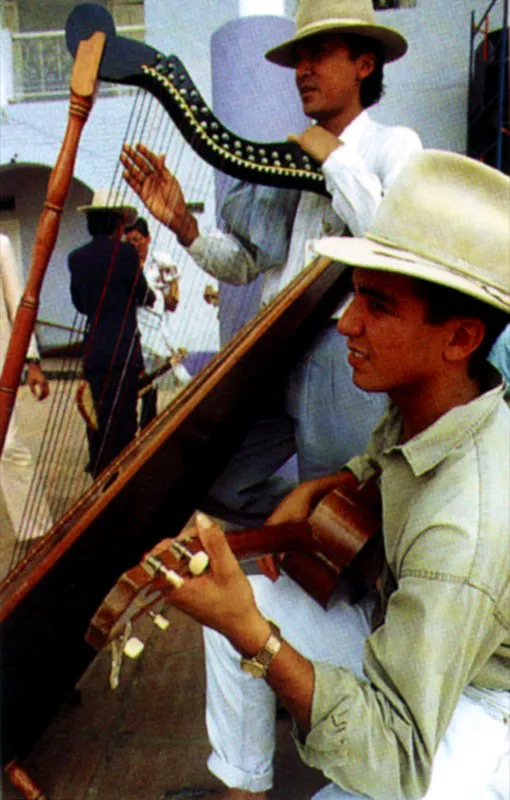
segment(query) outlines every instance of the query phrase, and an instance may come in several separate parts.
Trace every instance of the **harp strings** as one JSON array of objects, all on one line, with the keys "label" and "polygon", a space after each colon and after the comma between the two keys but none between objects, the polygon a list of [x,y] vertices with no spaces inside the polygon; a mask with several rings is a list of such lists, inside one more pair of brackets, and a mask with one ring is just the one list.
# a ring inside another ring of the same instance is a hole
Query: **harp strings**
[{"label": "harp strings", "polygon": [[[29,491],[23,520],[13,558],[14,563],[18,562],[29,546],[36,521],[47,515],[46,502],[50,494],[51,519],[58,520],[91,485],[91,477],[83,470],[87,460],[87,445],[86,426],[76,410],[76,383],[82,375],[82,360],[65,356],[62,365],[63,377],[58,377],[52,386],[51,404],[36,462],[35,476]],[[177,176],[188,203],[204,203],[204,214],[199,219],[201,230],[206,232],[217,227],[216,209],[220,209],[228,187],[224,182],[222,191],[218,193],[215,184],[215,170],[199,157],[186,141],[159,102],[144,90],[137,90],[124,139],[134,146],[141,141],[153,152],[166,154],[167,167]],[[218,329],[217,311],[203,302],[201,317],[209,314],[212,325],[216,327],[214,334],[197,316],[197,297],[203,298],[204,285],[212,279],[198,267],[169,230],[155,221],[122,177],[123,165],[116,161],[111,187],[126,205],[133,205],[148,221],[152,239],[148,262],[157,251],[165,252],[177,268],[180,279],[181,298],[177,311],[171,314],[170,345],[175,349],[182,347],[194,352],[209,352],[217,349]],[[86,318],[76,313],[68,343],[69,350],[83,340]],[[165,324],[170,312],[164,312],[159,319],[155,314],[154,338],[168,334]],[[161,411],[174,395],[170,392],[159,392]],[[210,241],[210,258],[214,259],[221,244],[212,237]],[[262,224],[270,231],[270,210],[266,209]],[[237,293],[236,304],[243,304],[243,290]],[[233,225],[241,221],[239,211]],[[150,336],[146,341],[150,349]]]},{"label": "harp strings", "polygon": [[[49,529],[90,486],[92,478],[83,470],[87,460],[87,441],[85,424],[76,411],[76,382],[82,377],[82,360],[65,355],[56,379],[51,380],[50,403],[35,463],[34,476],[28,492],[21,525],[18,531],[9,570],[25,556],[37,529]],[[188,196],[200,198],[202,193],[210,194],[213,170],[193,153],[193,159],[189,158],[189,147],[162,108],[148,93],[140,90],[137,94],[128,123],[125,140],[134,144],[141,140],[156,152],[168,152],[172,169],[178,173]],[[164,249],[179,263],[190,259],[183,252],[171,233],[149,219],[152,236],[152,251]],[[127,205],[135,205],[142,215],[150,216],[123,180],[120,162],[116,162],[111,187]],[[76,313],[66,347],[69,352],[84,339],[86,318]],[[173,345],[189,339],[197,320],[181,313]],[[205,329],[202,342],[195,342],[194,349],[206,349],[208,334]],[[196,287],[188,279],[188,295],[196,294]],[[51,511],[46,506],[49,499]],[[205,166],[205,185],[203,180]]]}]

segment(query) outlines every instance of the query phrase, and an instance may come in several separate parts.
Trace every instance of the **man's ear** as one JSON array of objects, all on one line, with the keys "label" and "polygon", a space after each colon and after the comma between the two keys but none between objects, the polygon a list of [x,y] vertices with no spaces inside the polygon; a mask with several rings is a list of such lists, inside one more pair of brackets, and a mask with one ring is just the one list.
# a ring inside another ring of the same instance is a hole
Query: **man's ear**
[{"label": "man's ear", "polygon": [[357,77],[360,81],[368,77],[374,70],[376,66],[376,58],[374,53],[368,52],[360,55],[357,60]]},{"label": "man's ear", "polygon": [[485,324],[479,319],[475,317],[471,318],[456,318],[451,320],[451,330],[444,347],[444,357],[446,361],[454,362],[468,359],[473,352],[481,345],[485,335]]}]

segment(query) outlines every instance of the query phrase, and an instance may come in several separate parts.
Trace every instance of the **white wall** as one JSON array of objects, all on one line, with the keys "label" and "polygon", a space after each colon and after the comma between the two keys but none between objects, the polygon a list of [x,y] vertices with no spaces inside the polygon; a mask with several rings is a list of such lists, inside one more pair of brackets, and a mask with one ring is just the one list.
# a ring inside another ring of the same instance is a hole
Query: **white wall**
[{"label": "white wall", "polygon": [[[381,12],[378,16],[382,23],[398,28],[408,38],[409,50],[405,57],[386,69],[387,92],[375,115],[383,121],[400,121],[415,128],[420,134],[425,146],[465,153],[467,126],[467,102],[471,16],[474,9],[477,22],[488,6],[487,0],[419,0],[415,9],[391,10]],[[491,17],[491,27],[501,27],[501,12],[495,9]]]}]

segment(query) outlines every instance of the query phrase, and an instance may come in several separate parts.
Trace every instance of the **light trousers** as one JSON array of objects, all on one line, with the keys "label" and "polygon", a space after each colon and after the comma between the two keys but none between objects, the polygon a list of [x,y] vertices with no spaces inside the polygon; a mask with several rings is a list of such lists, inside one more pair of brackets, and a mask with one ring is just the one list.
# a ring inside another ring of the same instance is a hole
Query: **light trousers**
[{"label": "light trousers", "polygon": [[14,409],[9,426],[2,455],[0,459],[0,485],[9,517],[17,538],[22,540],[36,538],[48,532],[52,525],[52,520],[43,490],[37,490],[27,504],[34,476],[35,465],[33,456],[22,440],[17,426],[16,411]]},{"label": "light trousers", "polygon": [[[204,629],[207,681],[206,723],[212,750],[208,763],[210,771],[228,786],[255,792],[267,791],[272,787],[275,743],[276,697],[265,681],[252,678],[239,668],[239,655],[225,638],[210,629]],[[510,800],[510,725],[503,715],[490,713],[477,701],[462,695],[434,760],[431,784],[424,800]],[[305,657],[347,667],[361,677],[364,641],[370,632],[370,617],[374,601],[369,596],[357,605],[351,605],[336,597],[326,612],[289,578],[282,574],[275,584],[261,575],[250,578],[260,611],[279,625],[286,640]],[[332,783],[315,794],[313,800],[359,800],[360,796],[346,792]]]}]

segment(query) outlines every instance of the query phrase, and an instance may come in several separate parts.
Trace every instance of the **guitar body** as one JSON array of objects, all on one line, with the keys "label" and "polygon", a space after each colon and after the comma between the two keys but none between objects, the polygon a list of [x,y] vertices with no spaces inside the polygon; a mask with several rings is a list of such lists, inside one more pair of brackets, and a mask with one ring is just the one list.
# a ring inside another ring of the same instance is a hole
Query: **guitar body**
[{"label": "guitar body", "polygon": [[[235,556],[241,561],[283,553],[282,569],[322,606],[326,607],[341,576],[346,578],[353,600],[374,584],[379,573],[380,515],[380,503],[375,481],[370,481],[355,489],[335,489],[320,502],[308,520],[228,533],[227,540]],[[149,567],[147,559],[155,553],[165,568],[181,576],[189,575],[186,562],[178,559],[171,549],[161,552],[159,545],[138,565],[124,573],[102,603],[92,619],[85,638],[98,651],[123,634],[126,624],[136,619],[165,597],[170,585],[163,574],[156,573]],[[185,543],[190,553],[197,553],[201,548],[200,541],[195,537]]]},{"label": "guitar body", "polygon": [[305,552],[288,552],[284,554],[280,567],[325,609],[342,575],[343,585],[353,601],[375,583],[380,570],[380,541],[381,519],[380,496],[375,480],[369,480],[354,490],[345,488],[333,490],[320,502],[309,519],[310,540]]}]

